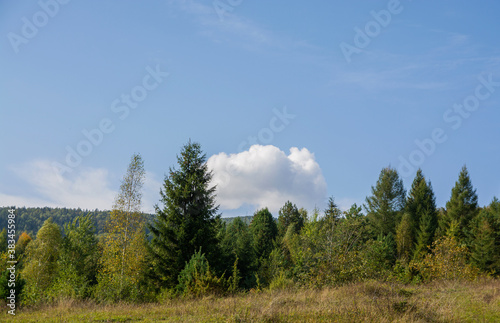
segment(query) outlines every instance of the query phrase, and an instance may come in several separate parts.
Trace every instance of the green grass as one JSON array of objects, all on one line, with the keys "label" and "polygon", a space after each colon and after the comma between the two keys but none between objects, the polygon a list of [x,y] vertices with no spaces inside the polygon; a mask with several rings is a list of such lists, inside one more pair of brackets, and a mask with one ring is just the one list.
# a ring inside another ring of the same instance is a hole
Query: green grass
[{"label": "green grass", "polygon": [[367,282],[320,290],[306,289],[256,292],[222,298],[210,297],[199,299],[178,299],[159,304],[125,304],[101,305],[90,302],[63,301],[56,305],[27,309],[20,309],[15,317],[7,314],[7,307],[0,316],[1,321],[38,322],[367,322],[500,322],[500,280],[484,279],[474,282],[436,282],[431,284],[414,286],[391,283]]}]

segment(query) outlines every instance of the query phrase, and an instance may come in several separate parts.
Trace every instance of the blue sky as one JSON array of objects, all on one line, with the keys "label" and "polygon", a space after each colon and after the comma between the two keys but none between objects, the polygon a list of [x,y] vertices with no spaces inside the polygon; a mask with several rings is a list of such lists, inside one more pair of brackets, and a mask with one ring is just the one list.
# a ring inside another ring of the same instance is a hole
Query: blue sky
[{"label": "blue sky", "polygon": [[500,129],[500,44],[498,40],[500,3],[493,1],[342,1],[205,1],[43,1],[0,2],[0,205],[110,208],[133,152],[141,153],[148,176],[144,188],[144,211],[150,211],[159,198],[158,190],[169,167],[175,166],[177,154],[189,138],[202,144],[219,189],[219,202],[224,215],[249,214],[259,207],[269,206],[274,213],[288,198],[302,208],[323,207],[328,196],[333,196],[344,210],[352,203],[363,203],[383,167],[390,166],[399,169],[408,190],[419,166],[433,185],[439,206],[445,206],[462,165],[467,165],[481,205],[488,204],[494,196],[500,196]]}]

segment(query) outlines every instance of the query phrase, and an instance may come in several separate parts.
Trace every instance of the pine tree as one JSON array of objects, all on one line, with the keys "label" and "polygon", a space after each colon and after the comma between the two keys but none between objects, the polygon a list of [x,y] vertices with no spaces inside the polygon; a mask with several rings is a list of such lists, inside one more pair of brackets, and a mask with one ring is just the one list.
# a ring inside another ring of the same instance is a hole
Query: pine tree
[{"label": "pine tree", "polygon": [[472,185],[467,168],[463,166],[458,179],[452,191],[450,200],[446,204],[446,214],[441,224],[440,224],[442,232],[446,232],[450,226],[451,222],[455,221],[458,226],[457,236],[459,243],[465,243],[466,241],[467,231],[469,223],[478,213],[478,198],[475,190]]},{"label": "pine tree", "polygon": [[487,272],[492,270],[494,266],[495,256],[495,233],[491,227],[488,220],[485,216],[481,215],[472,220],[472,232],[473,238],[471,246],[471,263],[480,269]]},{"label": "pine tree", "polygon": [[163,187],[160,192],[163,209],[156,205],[156,212],[157,216],[153,224],[149,226],[151,233],[151,239],[148,247],[152,263],[150,275],[159,280],[159,287],[174,287],[177,283],[177,278],[179,274],[194,253],[202,247],[205,254],[210,263],[217,263],[218,251],[217,253],[216,220],[221,216],[217,214],[218,208],[215,204],[215,187],[210,187],[212,176],[206,165],[206,157],[202,152],[200,144],[189,141],[182,149],[180,154],[177,158],[179,169],[170,168],[169,175],[165,177]]},{"label": "pine tree", "polygon": [[277,235],[277,226],[275,221],[268,209],[265,208],[255,212],[252,221],[250,225],[250,229],[253,236],[253,243],[256,257],[259,263],[264,259],[268,258],[273,248],[273,242]]},{"label": "pine tree", "polygon": [[141,211],[142,188],[145,175],[143,159],[139,154],[134,154],[132,158],[120,187],[120,192],[117,196],[110,216],[106,223],[106,231],[102,245],[103,252],[100,260],[101,270],[98,277],[99,282],[98,293],[99,297],[112,300],[131,298],[137,298],[139,293],[138,285],[141,275],[145,252],[145,219]]},{"label": "pine tree", "polygon": [[421,216],[416,238],[415,251],[414,249],[413,258],[415,260],[422,259],[422,257],[429,252],[435,237],[435,233],[437,229],[437,212],[425,211],[425,213]]},{"label": "pine tree", "polygon": [[411,253],[410,257],[417,258],[423,255],[431,245],[433,241],[435,232],[437,228],[438,224],[435,198],[431,183],[426,181],[420,168],[417,172],[407,199],[405,208],[412,221],[411,235],[413,240],[411,244]]},{"label": "pine tree", "polygon": [[282,238],[285,234],[289,227],[292,223],[294,226],[294,232],[298,234],[304,225],[305,220],[300,213],[296,205],[291,203],[289,200],[284,205],[279,211],[278,222],[277,227],[278,225],[278,235]]},{"label": "pine tree", "polygon": [[500,274],[500,201],[496,198],[494,198],[490,205],[481,210],[479,214],[471,222],[470,238],[471,242],[471,262],[477,267],[484,271],[492,272],[496,275]]},{"label": "pine tree", "polygon": [[398,223],[404,209],[406,192],[403,186],[403,183],[395,169],[389,167],[383,169],[380,174],[379,178],[375,187],[372,186],[372,196],[366,198],[366,203],[365,207],[372,232],[374,238],[381,234],[385,236],[390,233],[395,234],[397,222]]},{"label": "pine tree", "polygon": [[335,202],[334,198],[330,197],[327,204],[327,208],[324,211],[326,221],[330,221],[334,223],[338,222],[341,217],[342,212],[340,210]]},{"label": "pine tree", "polygon": [[253,238],[248,225],[246,224],[239,217],[235,219],[228,225],[221,243],[223,251],[230,256],[226,261],[228,266],[237,262],[238,275],[243,279],[239,282],[242,287],[252,287],[254,275],[255,253],[253,246]]}]

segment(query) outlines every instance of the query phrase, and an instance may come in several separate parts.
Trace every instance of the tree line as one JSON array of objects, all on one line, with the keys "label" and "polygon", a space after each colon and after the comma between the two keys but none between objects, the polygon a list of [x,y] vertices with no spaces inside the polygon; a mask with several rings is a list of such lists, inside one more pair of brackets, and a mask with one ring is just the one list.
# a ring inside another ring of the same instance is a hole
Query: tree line
[{"label": "tree line", "polygon": [[[142,188],[144,181],[144,162],[139,154],[133,155],[112,209],[104,222],[101,234],[97,235],[95,213],[82,214],[61,225],[50,218],[46,219],[33,240],[28,233],[21,234],[16,245],[19,272],[16,287],[24,305],[52,302],[62,298],[93,299],[102,302],[129,301],[154,301],[177,297],[193,297],[209,294],[222,295],[251,290],[291,288],[299,286],[320,287],[370,279],[393,280],[416,284],[439,279],[474,279],[482,275],[498,276],[500,272],[500,202],[496,197],[487,207],[479,207],[477,195],[466,167],[462,168],[445,208],[437,208],[431,183],[419,169],[408,193],[397,171],[389,167],[383,169],[363,206],[354,205],[347,211],[341,211],[331,196],[325,210],[314,209],[311,213],[288,200],[279,211],[276,220],[267,208],[256,210],[249,224],[238,217],[230,222],[222,221],[216,201],[216,187],[211,185],[212,174],[208,169],[200,144],[189,141],[177,157],[177,168],[171,167],[166,175],[160,193],[160,204],[155,206],[155,215],[150,219],[141,212]],[[0,274],[0,297],[5,298],[8,272]],[[7,259],[6,242],[3,234],[0,240],[3,268]]]}]

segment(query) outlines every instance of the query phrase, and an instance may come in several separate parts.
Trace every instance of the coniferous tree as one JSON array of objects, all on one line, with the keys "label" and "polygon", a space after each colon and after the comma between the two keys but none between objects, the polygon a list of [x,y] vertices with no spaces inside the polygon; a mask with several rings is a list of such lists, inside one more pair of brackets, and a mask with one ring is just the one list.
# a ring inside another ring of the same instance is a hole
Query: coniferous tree
[{"label": "coniferous tree", "polygon": [[229,255],[229,259],[226,260],[228,266],[237,262],[237,267],[241,280],[239,281],[240,287],[250,288],[253,284],[254,278],[255,252],[253,246],[253,238],[248,225],[246,224],[238,217],[228,225],[221,243],[224,253]]},{"label": "coniferous tree", "polygon": [[420,257],[427,252],[433,241],[435,232],[437,228],[438,224],[435,198],[431,183],[426,181],[420,168],[417,172],[407,199],[405,208],[411,219],[412,224],[411,231],[412,239],[410,257],[416,258]]},{"label": "coniferous tree", "polygon": [[475,190],[472,185],[467,168],[463,166],[458,179],[452,191],[450,200],[446,204],[446,211],[445,216],[440,224],[442,233],[446,232],[449,229],[450,225],[453,221],[457,223],[458,227],[457,236],[459,243],[465,243],[466,241],[468,227],[469,223],[478,213],[478,198]]},{"label": "coniferous tree", "polygon": [[389,167],[383,169],[380,174],[379,178],[375,187],[372,186],[372,196],[366,198],[366,203],[365,207],[373,236],[374,238],[380,235],[386,235],[390,233],[395,234],[397,225],[404,209],[406,192],[403,186],[403,183],[395,169]]},{"label": "coniferous tree", "polygon": [[478,268],[484,271],[492,271],[495,264],[496,257],[495,252],[495,233],[491,227],[488,220],[485,216],[481,215],[473,219],[471,224],[472,234],[473,238],[471,242],[471,263],[475,265]]},{"label": "coniferous tree", "polygon": [[325,216],[325,219],[327,219],[327,221],[331,221],[334,223],[338,222],[341,217],[342,212],[340,210],[335,202],[334,198],[330,197],[327,204],[327,207],[324,212]]},{"label": "coniferous tree", "polygon": [[471,241],[471,261],[475,266],[484,271],[490,272],[496,275],[500,274],[500,201],[496,198],[494,198],[490,205],[481,210],[478,215],[471,222],[470,229]]},{"label": "coniferous tree", "polygon": [[273,248],[273,242],[276,237],[278,232],[276,222],[267,208],[265,208],[256,212],[254,216],[250,225],[250,229],[253,237],[253,243],[256,257],[259,263],[264,259],[268,258]]},{"label": "coniferous tree", "polygon": [[151,238],[148,249],[152,263],[150,275],[159,280],[159,287],[172,287],[176,285],[178,276],[194,253],[200,250],[205,254],[209,263],[216,264],[218,255],[217,248],[217,228],[218,208],[215,204],[215,186],[210,187],[212,172],[208,170],[206,163],[206,157],[202,152],[200,144],[189,141],[182,149],[177,161],[179,166],[178,170],[171,168],[160,192],[163,208],[156,206],[156,218],[150,226]]},{"label": "coniferous tree", "polygon": [[305,219],[303,218],[296,205],[291,203],[289,200],[284,205],[279,211],[278,222],[277,227],[278,225],[278,233],[281,238],[284,236],[287,231],[289,226],[292,224],[294,225],[294,232],[298,234],[304,225]]}]

